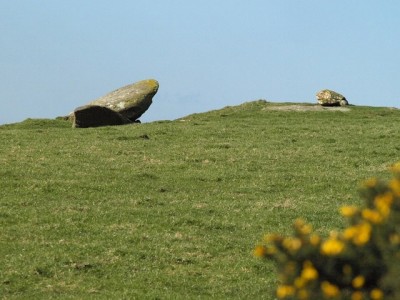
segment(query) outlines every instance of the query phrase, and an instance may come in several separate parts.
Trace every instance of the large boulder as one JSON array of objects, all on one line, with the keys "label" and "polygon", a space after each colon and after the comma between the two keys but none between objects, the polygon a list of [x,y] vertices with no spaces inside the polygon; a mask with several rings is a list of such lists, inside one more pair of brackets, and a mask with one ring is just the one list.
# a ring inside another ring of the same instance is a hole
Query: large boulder
[{"label": "large boulder", "polygon": [[317,101],[319,105],[326,106],[344,106],[348,105],[348,102],[344,96],[336,92],[331,90],[326,89],[319,91],[316,95]]},{"label": "large boulder", "polygon": [[91,127],[126,124],[135,122],[150,106],[152,103],[152,99],[157,92],[159,85],[157,81],[153,79],[147,79],[118,89],[81,107],[79,107],[72,113],[73,127]]}]

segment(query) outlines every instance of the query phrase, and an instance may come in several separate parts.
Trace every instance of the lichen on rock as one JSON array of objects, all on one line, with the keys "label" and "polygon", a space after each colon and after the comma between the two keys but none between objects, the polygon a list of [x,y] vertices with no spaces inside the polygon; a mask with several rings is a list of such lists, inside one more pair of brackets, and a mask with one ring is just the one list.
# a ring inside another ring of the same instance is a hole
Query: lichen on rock
[{"label": "lichen on rock", "polygon": [[342,95],[336,92],[331,90],[326,89],[319,91],[316,95],[317,101],[319,105],[326,106],[344,106],[348,105],[348,102],[346,98]]}]

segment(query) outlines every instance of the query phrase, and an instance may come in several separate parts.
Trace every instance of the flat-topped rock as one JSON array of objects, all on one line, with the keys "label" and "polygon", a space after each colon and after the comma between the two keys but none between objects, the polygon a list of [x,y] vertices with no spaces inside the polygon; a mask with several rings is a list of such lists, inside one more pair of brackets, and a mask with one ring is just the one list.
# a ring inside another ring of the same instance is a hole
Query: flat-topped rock
[{"label": "flat-topped rock", "polygon": [[152,103],[152,99],[157,92],[159,87],[158,81],[151,79],[147,80],[143,80],[123,87],[109,93],[102,97],[90,102],[86,105],[75,109],[71,117],[73,121],[73,127],[91,127],[115,125],[120,125],[136,122],[141,115],[145,113]]},{"label": "flat-topped rock", "polygon": [[136,120],[151,106],[153,96],[158,92],[159,84],[155,79],[149,79],[147,80],[143,80],[123,87],[109,93],[89,103],[91,105],[103,106],[119,113],[123,116],[132,121]]}]

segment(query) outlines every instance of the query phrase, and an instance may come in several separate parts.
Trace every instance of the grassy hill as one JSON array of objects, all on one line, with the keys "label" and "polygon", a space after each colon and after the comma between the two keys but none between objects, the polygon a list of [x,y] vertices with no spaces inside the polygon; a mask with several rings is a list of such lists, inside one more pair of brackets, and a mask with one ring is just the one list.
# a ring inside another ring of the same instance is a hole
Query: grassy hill
[{"label": "grassy hill", "polygon": [[301,217],[310,223],[323,235],[336,228],[342,228],[344,224],[337,209],[344,204],[360,204],[357,189],[360,182],[371,177],[388,178],[387,167],[400,159],[400,109],[349,106],[348,110],[318,109],[313,105],[255,101],[202,114],[194,114],[178,120],[113,127],[75,129],[65,120],[27,120],[22,123],[0,126],[0,297],[14,299],[62,298],[131,299],[178,299],[237,298],[274,299],[273,290],[277,280],[273,264],[256,259],[250,254],[265,232],[289,233],[294,219]]}]

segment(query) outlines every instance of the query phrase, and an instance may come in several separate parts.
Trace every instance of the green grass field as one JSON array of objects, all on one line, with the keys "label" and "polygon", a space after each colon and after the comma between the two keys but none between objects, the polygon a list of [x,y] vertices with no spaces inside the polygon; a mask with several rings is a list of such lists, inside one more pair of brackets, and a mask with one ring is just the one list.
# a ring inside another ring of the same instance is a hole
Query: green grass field
[{"label": "green grass field", "polygon": [[388,167],[400,159],[400,110],[385,108],[349,106],[349,111],[323,110],[306,110],[312,106],[305,103],[300,111],[281,110],[276,107],[289,105],[257,101],[205,113],[188,116],[179,120],[111,127],[73,129],[68,121],[27,119],[22,123],[0,126],[0,298],[5,299],[231,299],[274,299],[273,293],[277,280],[274,265],[252,257],[253,248],[267,232],[290,233],[293,221],[301,216],[323,235],[345,225],[337,210],[343,204],[360,204],[357,188],[363,180],[372,177],[389,178]]}]

